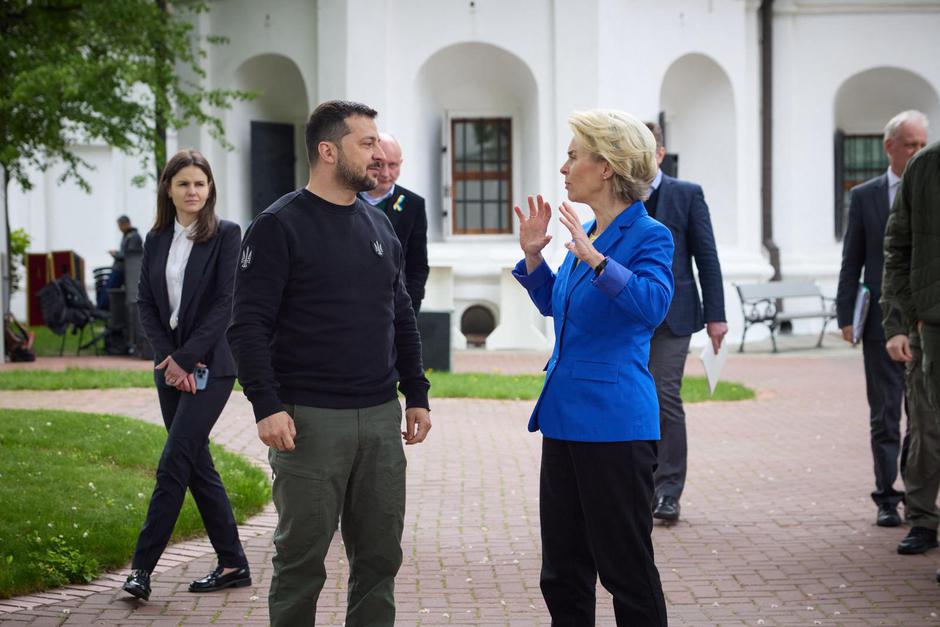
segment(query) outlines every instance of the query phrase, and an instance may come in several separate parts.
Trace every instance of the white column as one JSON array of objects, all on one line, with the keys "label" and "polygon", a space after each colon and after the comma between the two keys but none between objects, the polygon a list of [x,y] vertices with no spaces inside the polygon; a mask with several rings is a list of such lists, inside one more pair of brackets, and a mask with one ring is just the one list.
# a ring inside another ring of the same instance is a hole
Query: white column
[{"label": "white column", "polygon": [[500,322],[496,329],[486,339],[486,349],[516,349],[545,350],[549,343],[546,337],[534,324],[534,307],[526,292],[512,275],[512,267],[503,267],[500,276]]}]

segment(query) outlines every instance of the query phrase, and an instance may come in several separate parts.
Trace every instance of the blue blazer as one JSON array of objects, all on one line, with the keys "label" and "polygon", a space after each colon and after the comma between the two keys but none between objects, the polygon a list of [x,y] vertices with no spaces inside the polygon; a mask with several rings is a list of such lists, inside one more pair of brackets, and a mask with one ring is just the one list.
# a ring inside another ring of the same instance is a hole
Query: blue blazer
[{"label": "blue blazer", "polygon": [[[681,336],[690,335],[702,329],[705,322],[726,321],[722,275],[708,208],[700,185],[663,175],[656,210],[656,219],[669,228],[674,239],[675,249],[672,267],[675,284],[675,296],[664,322],[674,334]],[[701,300],[692,270],[692,260],[694,256],[702,291]]]},{"label": "blue blazer", "polygon": [[[674,246],[669,230],[648,215],[642,202],[637,201],[623,211],[594,242],[595,248],[609,259],[605,269],[597,279],[588,264],[580,262],[575,266],[575,257],[569,251],[556,276],[545,263],[527,275],[524,259],[515,266],[514,274],[541,313],[553,317],[556,340],[551,358],[546,366],[545,383],[528,424],[529,431],[541,430],[546,437],[564,440],[598,442],[660,439],[659,410],[654,381],[648,370],[650,337],[666,315],[673,293],[671,265]],[[594,224],[592,220],[584,227],[589,233]]]}]

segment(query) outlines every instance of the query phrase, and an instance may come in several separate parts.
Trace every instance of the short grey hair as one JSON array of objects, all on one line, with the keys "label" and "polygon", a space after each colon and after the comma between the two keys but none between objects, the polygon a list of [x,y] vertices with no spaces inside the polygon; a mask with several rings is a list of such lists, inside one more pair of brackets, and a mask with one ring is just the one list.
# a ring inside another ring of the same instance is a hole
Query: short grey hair
[{"label": "short grey hair", "polygon": [[907,123],[919,123],[926,130],[929,125],[928,117],[920,111],[911,109],[897,114],[888,122],[884,129],[883,139],[886,140],[896,137],[902,126]]}]

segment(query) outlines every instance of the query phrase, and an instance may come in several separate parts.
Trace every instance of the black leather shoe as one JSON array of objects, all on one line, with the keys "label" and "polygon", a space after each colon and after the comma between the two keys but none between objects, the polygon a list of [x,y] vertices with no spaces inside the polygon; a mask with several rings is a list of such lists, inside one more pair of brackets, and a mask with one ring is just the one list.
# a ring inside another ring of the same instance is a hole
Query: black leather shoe
[{"label": "black leather shoe", "polygon": [[876,521],[877,526],[886,527],[896,527],[901,525],[901,519],[897,511],[896,507],[885,503],[879,505]]},{"label": "black leather shoe", "polygon": [[680,506],[677,498],[669,496],[661,496],[656,503],[653,512],[653,518],[671,522],[679,520]]},{"label": "black leather shoe", "polygon": [[897,546],[897,552],[900,554],[911,555],[924,553],[930,549],[938,547],[937,534],[936,530],[920,527],[912,527],[909,533]]},{"label": "black leather shoe", "polygon": [[150,579],[150,574],[147,570],[133,570],[121,588],[138,599],[148,601],[151,592]]},{"label": "black leather shoe", "polygon": [[208,592],[215,591],[231,587],[243,587],[250,586],[252,582],[249,568],[247,566],[223,575],[223,567],[219,566],[203,578],[193,581],[189,587],[189,592]]},{"label": "black leather shoe", "polygon": [[937,582],[940,583],[940,570],[938,570],[936,574]]}]

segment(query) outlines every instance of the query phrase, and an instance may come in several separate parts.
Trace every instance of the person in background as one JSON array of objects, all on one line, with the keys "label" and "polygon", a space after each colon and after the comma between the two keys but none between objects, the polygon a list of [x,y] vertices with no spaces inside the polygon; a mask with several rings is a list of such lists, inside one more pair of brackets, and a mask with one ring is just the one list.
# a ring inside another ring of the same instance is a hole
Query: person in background
[{"label": "person in background", "polygon": [[110,307],[108,289],[124,287],[125,281],[125,256],[129,253],[142,253],[143,245],[141,237],[137,229],[133,227],[128,216],[122,215],[117,218],[117,225],[122,234],[122,238],[118,250],[108,250],[114,261],[106,283],[96,292],[96,305],[98,309],[108,311]]},{"label": "person in background", "polygon": [[[717,354],[727,332],[722,275],[709,213],[702,189],[699,185],[667,176],[658,168],[645,206],[650,215],[670,229],[676,246],[672,266],[676,289],[673,300],[664,322],[656,330],[651,341],[649,369],[655,379],[660,408],[661,439],[658,446],[658,465],[654,476],[655,490],[652,517],[669,522],[678,520],[680,513],[680,500],[686,480],[688,448],[685,412],[680,392],[692,334],[705,327],[713,351]],[[662,131],[656,123],[646,123],[656,139],[656,163],[660,167],[666,153]],[[701,285],[701,299],[692,269],[693,258],[698,271],[698,280]]]},{"label": "person in background", "polygon": [[378,183],[374,189],[361,192],[360,196],[371,205],[381,210],[388,217],[403,248],[405,264],[405,283],[416,317],[419,312],[424,295],[429,272],[427,244],[427,221],[424,198],[397,184],[403,162],[401,145],[394,137],[386,133],[379,133],[380,145],[385,157],[378,159],[372,169],[376,172]]},{"label": "person in background", "polygon": [[215,212],[217,193],[209,162],[196,150],[183,150],[172,157],[165,166],[158,188],[157,213],[153,228],[147,235],[138,290],[138,308],[142,327],[154,351],[155,379],[162,417],[169,434],[156,472],[156,483],[123,590],[140,599],[149,600],[151,574],[168,543],[183,504],[187,487],[193,496],[218,559],[217,569],[190,584],[189,592],[205,592],[251,585],[251,575],[228,497],[209,451],[209,435],[234,388],[235,364],[224,334],[231,318],[233,288],[240,240],[240,226],[218,218]]},{"label": "person in background", "polygon": [[543,436],[540,478],[540,514],[543,556],[540,586],[554,625],[590,626],[595,623],[596,577],[612,595],[617,626],[666,626],[665,600],[653,553],[651,503],[660,425],[655,385],[648,369],[650,339],[668,311],[673,292],[673,241],[668,229],[648,216],[642,202],[656,173],[655,140],[646,126],[628,114],[611,110],[575,112],[568,119],[573,135],[562,170],[569,201],[588,204],[595,218],[583,226],[567,202],[560,206],[560,221],[571,234],[568,252],[556,275],[548,266],[541,253],[552,237],[547,234],[552,207],[540,197],[530,199],[528,216],[518,207],[520,245],[525,255],[512,272],[542,315],[553,317],[556,340],[543,387],[529,422],[529,431],[541,430]]},{"label": "person in background", "polygon": [[894,527],[902,523],[896,507],[904,498],[904,493],[894,488],[900,461],[902,478],[905,472],[907,438],[902,442],[900,426],[904,393],[904,366],[887,355],[880,303],[884,257],[884,239],[887,220],[905,169],[912,156],[926,145],[927,119],[921,112],[911,110],[899,113],[888,122],[884,130],[883,145],[890,164],[886,172],[851,189],[847,226],[843,242],[843,252],[836,299],[838,323],[845,341],[853,343],[853,319],[860,278],[864,267],[864,284],[870,291],[870,308],[861,333],[867,397],[870,410],[869,419],[870,442],[874,465],[875,489],[871,496],[877,508],[876,521],[877,526]]}]

